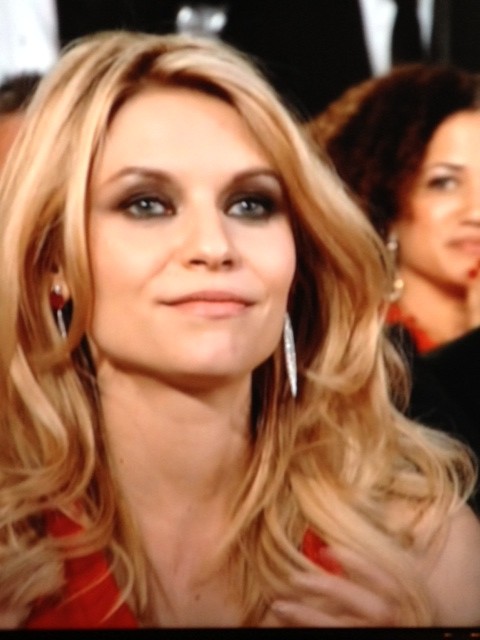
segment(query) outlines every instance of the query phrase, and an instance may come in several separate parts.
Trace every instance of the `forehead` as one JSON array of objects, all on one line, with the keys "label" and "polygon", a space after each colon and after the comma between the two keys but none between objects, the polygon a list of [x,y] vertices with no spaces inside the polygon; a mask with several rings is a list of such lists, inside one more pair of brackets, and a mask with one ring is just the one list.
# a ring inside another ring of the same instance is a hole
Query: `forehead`
[{"label": "forehead", "polygon": [[24,117],[22,113],[13,113],[0,115],[0,165],[1,167],[4,163],[12,145],[19,131]]},{"label": "forehead", "polygon": [[251,164],[272,167],[259,143],[237,111],[229,104],[221,99],[195,90],[182,88],[151,88],[131,98],[119,110],[113,119],[106,136],[105,143],[98,159],[98,172],[102,174],[119,170],[124,164],[156,165],[161,164],[165,169],[173,171],[196,165],[207,171],[209,164],[218,168],[220,164],[231,170],[242,170]]},{"label": "forehead", "polygon": [[451,115],[441,122],[435,131],[430,140],[427,150],[430,154],[439,151],[443,151],[456,146],[477,146],[480,141],[480,111],[461,111]]}]

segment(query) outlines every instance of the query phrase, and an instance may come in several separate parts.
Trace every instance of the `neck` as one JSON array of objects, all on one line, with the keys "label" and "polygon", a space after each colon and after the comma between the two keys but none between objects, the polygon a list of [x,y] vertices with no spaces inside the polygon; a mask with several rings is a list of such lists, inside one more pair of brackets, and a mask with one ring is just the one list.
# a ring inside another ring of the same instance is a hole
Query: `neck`
[{"label": "neck", "polygon": [[229,574],[225,554],[227,550],[225,544],[232,522],[231,507],[245,477],[250,455],[250,377],[207,391],[198,392],[167,386],[159,381],[100,367],[97,372],[108,446],[120,488],[149,562],[153,621],[167,626],[238,626],[242,619],[238,593]]},{"label": "neck", "polygon": [[209,391],[203,391],[196,394],[166,385],[158,381],[116,371],[110,371],[103,375],[99,371],[99,382],[103,413],[109,446],[122,491],[135,509],[155,510],[158,515],[168,508],[169,518],[174,514],[191,513],[192,509],[205,510],[206,505],[227,506],[244,475],[250,449],[250,380],[246,379]]}]

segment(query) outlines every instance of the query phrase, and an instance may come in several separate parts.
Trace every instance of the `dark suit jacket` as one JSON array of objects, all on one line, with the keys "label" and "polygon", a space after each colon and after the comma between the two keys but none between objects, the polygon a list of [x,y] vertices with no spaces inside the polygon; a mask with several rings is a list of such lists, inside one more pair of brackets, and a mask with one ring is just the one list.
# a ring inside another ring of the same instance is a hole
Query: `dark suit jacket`
[{"label": "dark suit jacket", "polygon": [[[409,406],[404,411],[409,417],[430,427],[444,431],[468,445],[480,462],[480,328],[470,332],[461,338],[420,356],[416,351],[412,338],[404,328],[398,325],[388,328],[389,336],[405,358],[410,369],[412,384]],[[470,500],[470,505],[480,516],[480,484]]]},{"label": "dark suit jacket", "polygon": [[480,460],[480,327],[462,337],[420,357],[414,357],[412,367],[412,392],[409,413],[412,417],[432,426],[441,428],[455,435],[470,445]]},{"label": "dark suit jacket", "polygon": [[[221,37],[254,56],[261,64],[276,88],[296,109],[303,118],[318,112],[347,88],[371,75],[364,38],[358,0],[189,0],[62,0],[57,0],[60,36],[62,45],[85,33],[105,29],[123,27],[143,31],[163,33],[175,31],[175,15],[183,4],[229,5],[228,21]],[[470,70],[480,70],[480,0],[435,0],[435,25],[433,59],[452,62]]]}]

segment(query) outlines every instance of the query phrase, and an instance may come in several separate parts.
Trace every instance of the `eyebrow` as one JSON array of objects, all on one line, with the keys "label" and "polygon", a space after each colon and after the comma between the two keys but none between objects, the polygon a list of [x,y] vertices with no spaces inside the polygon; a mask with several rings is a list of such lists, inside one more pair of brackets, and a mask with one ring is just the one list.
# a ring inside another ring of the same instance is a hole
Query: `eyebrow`
[{"label": "eyebrow", "polygon": [[[168,181],[172,180],[172,175],[165,171],[138,166],[128,166],[119,170],[98,186],[102,188],[111,184],[125,177],[134,177],[145,178],[157,181]],[[277,171],[262,167],[242,171],[232,177],[228,183],[233,185],[246,179],[262,177],[270,178],[276,181],[279,185],[283,185],[283,181]]]},{"label": "eyebrow", "polygon": [[435,162],[431,164],[428,164],[423,168],[429,170],[439,168],[449,169],[453,171],[461,171],[464,167],[464,165],[446,161],[445,162],[439,161],[441,162]]},{"label": "eyebrow", "polygon": [[169,173],[163,171],[146,168],[138,166],[127,166],[116,172],[99,185],[100,189],[126,177],[138,177],[164,181],[170,179]]},{"label": "eyebrow", "polygon": [[234,185],[238,182],[251,179],[264,178],[271,179],[274,181],[283,189],[283,181],[281,177],[278,172],[272,169],[260,168],[243,171],[234,175],[230,181],[229,180],[229,185]]}]

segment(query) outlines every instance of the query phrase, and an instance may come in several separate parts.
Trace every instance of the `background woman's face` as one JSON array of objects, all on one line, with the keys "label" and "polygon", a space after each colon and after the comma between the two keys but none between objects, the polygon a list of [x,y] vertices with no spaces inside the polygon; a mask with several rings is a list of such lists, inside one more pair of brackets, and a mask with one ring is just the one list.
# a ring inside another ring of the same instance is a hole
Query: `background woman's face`
[{"label": "background woman's face", "polygon": [[468,280],[468,273],[479,264],[480,258],[480,111],[462,111],[447,118],[437,129],[431,139],[404,212],[394,226],[399,238],[401,250],[400,263],[404,273],[435,282],[442,287],[462,289]]},{"label": "background woman's face", "polygon": [[109,369],[124,369],[192,385],[246,376],[272,353],[279,341],[289,290],[295,270],[295,250],[282,183],[237,112],[219,99],[192,90],[169,88],[146,91],[127,102],[115,117],[92,179],[89,242],[95,294],[94,310],[91,331],[99,375]]},{"label": "background woman's face", "polygon": [[10,149],[19,131],[24,118],[24,114],[20,112],[8,113],[0,116],[0,168],[4,165],[10,151]]}]

